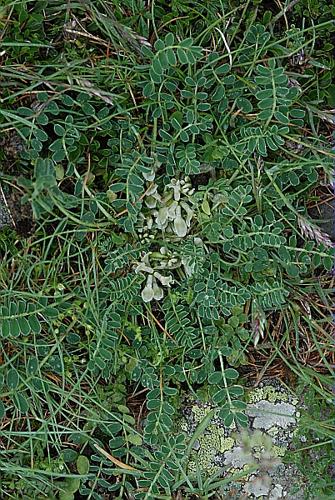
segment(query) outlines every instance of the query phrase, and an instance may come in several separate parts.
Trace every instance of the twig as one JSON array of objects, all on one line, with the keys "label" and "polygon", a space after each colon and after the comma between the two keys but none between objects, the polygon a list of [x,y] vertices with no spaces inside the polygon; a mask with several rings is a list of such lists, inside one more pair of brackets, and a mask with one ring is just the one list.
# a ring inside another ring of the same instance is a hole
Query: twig
[{"label": "twig", "polygon": [[158,326],[169,338],[175,342],[176,342],[174,338],[172,336],[166,329],[159,321],[149,309],[148,312],[151,317]]}]

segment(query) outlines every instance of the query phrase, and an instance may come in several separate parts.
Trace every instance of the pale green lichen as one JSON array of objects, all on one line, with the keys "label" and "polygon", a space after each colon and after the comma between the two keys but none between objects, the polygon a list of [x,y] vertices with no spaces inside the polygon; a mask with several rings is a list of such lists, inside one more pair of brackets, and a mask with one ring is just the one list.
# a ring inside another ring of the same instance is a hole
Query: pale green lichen
[{"label": "pale green lichen", "polygon": [[194,414],[198,423],[202,420],[208,415],[211,410],[211,407],[209,406],[200,406],[194,405],[196,406],[192,406],[191,410],[193,414]]},{"label": "pale green lichen", "polygon": [[247,415],[254,418],[253,427],[268,430],[274,427],[286,429],[296,423],[295,413],[296,415],[296,407],[286,402],[275,403],[265,400],[261,400],[254,404],[248,405],[246,412]]},{"label": "pale green lichen", "polygon": [[272,403],[281,402],[287,402],[289,399],[289,394],[283,390],[279,390],[275,387],[271,385],[265,386],[260,388],[256,388],[249,392],[247,398],[249,403],[256,403],[262,400],[266,400]]},{"label": "pale green lichen", "polygon": [[273,444],[272,448],[274,455],[276,455],[278,457],[284,457],[285,454],[287,450],[287,447],[274,445]]},{"label": "pale green lichen", "polygon": [[223,453],[231,449],[234,445],[235,441],[233,438],[229,437],[227,438],[225,438],[221,439],[221,441],[220,452]]},{"label": "pale green lichen", "polygon": [[[189,471],[193,472],[197,470],[197,466],[205,474],[210,475],[219,471],[220,471],[220,467],[215,462],[215,457],[220,453],[226,451],[228,443],[235,442],[232,440],[227,442],[225,438],[225,433],[224,429],[213,425],[209,425],[204,433],[198,439],[196,445],[197,450],[194,450],[191,454],[190,460],[188,466]],[[195,408],[195,414],[202,416],[202,420],[207,415],[210,409],[204,408],[208,411],[202,411],[198,412]]]}]

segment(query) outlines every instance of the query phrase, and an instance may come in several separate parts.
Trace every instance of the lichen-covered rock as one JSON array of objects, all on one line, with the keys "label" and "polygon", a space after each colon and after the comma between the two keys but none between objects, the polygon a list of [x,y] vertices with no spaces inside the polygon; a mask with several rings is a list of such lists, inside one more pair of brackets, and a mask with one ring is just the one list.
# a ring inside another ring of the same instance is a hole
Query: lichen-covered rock
[{"label": "lichen-covered rock", "polygon": [[269,431],[274,428],[276,429],[280,428],[287,429],[292,425],[296,424],[296,408],[294,405],[284,402],[273,403],[273,402],[262,400],[254,404],[249,405],[246,412],[248,416],[253,418],[253,428],[258,429],[263,429]]},{"label": "lichen-covered rock", "polygon": [[[232,478],[239,477],[230,483],[222,494],[226,494],[228,498],[234,498],[233,491],[239,496],[235,498],[286,499],[301,498],[295,494],[290,496],[293,475],[296,485],[301,478],[295,468],[282,464],[282,458],[291,447],[292,439],[297,427],[300,415],[298,401],[283,385],[275,381],[266,381],[248,392],[246,414],[249,418],[249,424],[246,430],[238,429],[234,423],[228,428],[224,426],[223,421],[219,418],[212,418],[205,430],[195,441],[189,460],[188,470],[190,474],[200,471],[205,478],[213,474],[223,477]],[[207,403],[191,400],[185,409],[182,427],[191,436],[201,421],[215,408]],[[287,482],[286,477],[292,477]]]}]

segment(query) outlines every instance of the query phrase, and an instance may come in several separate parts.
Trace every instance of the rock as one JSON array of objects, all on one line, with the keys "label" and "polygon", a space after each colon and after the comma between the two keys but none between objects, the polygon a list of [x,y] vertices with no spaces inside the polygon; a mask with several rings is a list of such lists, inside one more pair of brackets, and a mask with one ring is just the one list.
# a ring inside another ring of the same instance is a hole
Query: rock
[{"label": "rock", "polygon": [[268,495],[271,489],[271,478],[267,475],[259,477],[254,475],[251,475],[248,480],[243,490],[248,494],[249,497],[252,496],[256,498],[263,497]]},{"label": "rock", "polygon": [[[300,415],[298,399],[281,384],[275,381],[262,382],[259,387],[250,390],[247,397],[248,401],[245,413],[249,418],[249,424],[246,430],[240,429],[233,423],[228,429],[220,418],[214,416],[205,430],[198,438],[190,456],[188,471],[191,475],[199,469],[205,478],[215,474],[222,478],[233,479],[219,492],[227,498],[256,498],[276,500],[283,498],[287,500],[303,498],[295,493],[291,497],[290,488],[302,484],[303,478],[295,466],[283,464],[282,459],[286,451],[292,448],[292,439],[297,429]],[[190,405],[185,409],[182,425],[183,430],[191,436],[198,425],[213,409],[212,405],[190,399]],[[234,476],[239,475],[239,479],[234,481]]]},{"label": "rock", "polygon": [[250,417],[254,417],[253,427],[268,430],[275,426],[286,429],[291,425],[297,424],[294,416],[296,412],[296,409],[294,405],[285,402],[279,403],[275,403],[264,400],[262,400],[254,404],[250,404],[247,409],[246,414]]}]

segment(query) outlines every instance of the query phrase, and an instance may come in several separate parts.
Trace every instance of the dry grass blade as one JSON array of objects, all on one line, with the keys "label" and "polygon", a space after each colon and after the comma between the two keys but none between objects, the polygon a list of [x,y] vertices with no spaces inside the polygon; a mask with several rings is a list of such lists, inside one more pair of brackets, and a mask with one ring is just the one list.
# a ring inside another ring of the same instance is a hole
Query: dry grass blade
[{"label": "dry grass blade", "polygon": [[93,84],[89,81],[85,79],[78,79],[76,80],[79,86],[83,88],[84,91],[93,96],[95,96],[101,99],[108,104],[112,105],[114,104],[113,100],[109,97],[108,97],[107,93],[100,90],[101,89],[94,88]]},{"label": "dry grass blade", "polygon": [[322,232],[320,228],[312,223],[306,218],[299,215],[297,219],[300,230],[301,228],[302,235],[309,239],[315,240],[317,243],[325,245],[327,247],[334,247],[334,244],[326,233]]},{"label": "dry grass blade", "polygon": [[122,462],[114,457],[98,445],[95,442],[94,446],[98,451],[118,467],[122,469],[135,471],[139,470],[131,466]]}]

